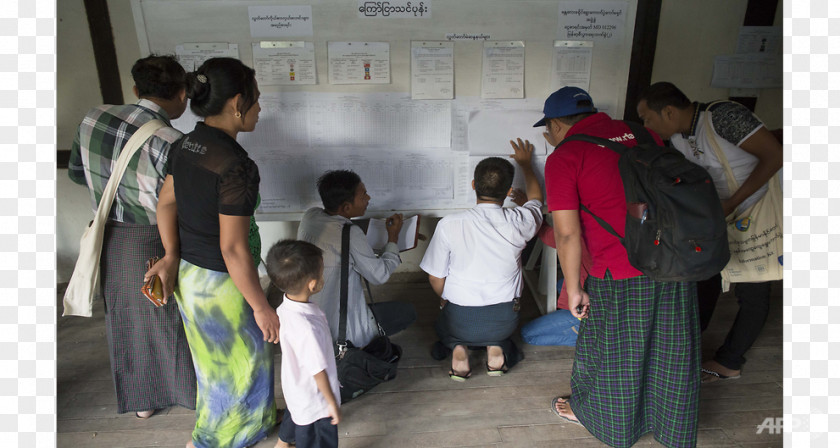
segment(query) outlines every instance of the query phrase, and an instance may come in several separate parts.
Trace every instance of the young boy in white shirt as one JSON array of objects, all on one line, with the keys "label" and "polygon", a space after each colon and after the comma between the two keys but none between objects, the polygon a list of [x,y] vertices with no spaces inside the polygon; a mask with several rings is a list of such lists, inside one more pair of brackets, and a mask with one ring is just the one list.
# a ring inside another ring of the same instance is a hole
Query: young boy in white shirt
[{"label": "young boy in white shirt", "polygon": [[282,352],[281,379],[287,409],[280,424],[279,437],[276,448],[284,448],[294,444],[299,448],[333,448],[338,446],[337,425],[341,418],[339,385],[329,328],[325,315],[317,305],[309,302],[309,297],[324,288],[322,250],[306,241],[285,240],[275,244],[269,251],[266,262],[268,273],[274,285],[285,292],[282,304],[276,309],[280,322],[280,343]]}]

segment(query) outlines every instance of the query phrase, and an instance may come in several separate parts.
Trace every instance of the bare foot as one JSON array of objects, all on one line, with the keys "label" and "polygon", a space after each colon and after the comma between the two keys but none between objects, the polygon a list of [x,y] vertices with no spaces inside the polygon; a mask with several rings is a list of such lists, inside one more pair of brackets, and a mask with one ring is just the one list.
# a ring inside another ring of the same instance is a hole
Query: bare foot
[{"label": "bare foot", "polygon": [[291,445],[279,439],[274,448],[289,448],[293,445]]},{"label": "bare foot", "polygon": [[487,346],[487,355],[488,359],[487,363],[489,370],[502,370],[505,363],[504,355],[501,347],[497,346]]},{"label": "bare foot", "polygon": [[152,416],[155,412],[154,408],[153,410],[139,411],[135,413],[135,414],[138,419],[147,419]]},{"label": "bare foot", "polygon": [[192,440],[191,440],[186,444],[186,448],[195,448],[195,445],[194,445]]},{"label": "bare foot", "polygon": [[[730,369],[713,360],[710,360],[703,363],[701,367],[704,371],[702,375],[701,381],[705,383],[708,382],[712,382],[721,380],[736,379],[740,377],[741,371]],[[709,373],[707,372],[715,372],[717,375]]]},{"label": "bare foot", "polygon": [[567,400],[562,399],[558,399],[555,404],[555,408],[560,416],[575,422],[579,422],[571,408]]},{"label": "bare foot", "polygon": [[457,375],[462,376],[466,376],[470,369],[469,363],[468,354],[466,347],[462,345],[458,345],[453,349],[452,358],[452,371]]}]

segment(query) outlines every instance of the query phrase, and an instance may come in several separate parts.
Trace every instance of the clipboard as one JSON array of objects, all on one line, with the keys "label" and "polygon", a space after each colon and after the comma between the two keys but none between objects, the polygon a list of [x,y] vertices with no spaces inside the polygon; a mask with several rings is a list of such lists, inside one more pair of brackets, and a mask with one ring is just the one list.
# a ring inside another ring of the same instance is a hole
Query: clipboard
[{"label": "clipboard", "polygon": [[[403,225],[400,231],[397,245],[400,253],[415,248],[418,243],[420,215],[414,215],[403,220]],[[386,228],[386,224],[387,218],[371,218],[367,226],[366,232],[367,241],[376,253],[381,253],[387,243],[388,235]]]}]

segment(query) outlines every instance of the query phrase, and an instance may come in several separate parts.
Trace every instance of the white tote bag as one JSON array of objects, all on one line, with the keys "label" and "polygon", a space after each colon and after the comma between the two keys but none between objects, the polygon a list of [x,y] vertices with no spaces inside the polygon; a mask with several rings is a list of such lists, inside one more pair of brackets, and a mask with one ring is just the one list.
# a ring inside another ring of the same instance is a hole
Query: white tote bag
[{"label": "white tote bag", "polygon": [[80,241],[79,256],[63,299],[63,316],[72,315],[88,317],[92,315],[93,298],[99,286],[100,258],[103,242],[105,225],[117,190],[130,159],[149,137],[166,124],[159,120],[151,120],[139,128],[125,144],[102,194],[97,211],[92,222],[85,231]]},{"label": "white tote bag", "polygon": [[[740,213],[735,212],[727,217],[727,230],[731,255],[730,260],[721,273],[724,292],[728,289],[728,284],[735,283],[762,282],[782,279],[783,275],[782,257],[783,253],[783,216],[782,196],[778,174],[774,174],[768,182],[768,190],[759,200],[748,209]],[[710,114],[706,114],[706,129],[708,138],[718,158],[725,169],[729,191],[734,193],[738,187],[734,174],[722,150],[715,139],[710,120]]]}]

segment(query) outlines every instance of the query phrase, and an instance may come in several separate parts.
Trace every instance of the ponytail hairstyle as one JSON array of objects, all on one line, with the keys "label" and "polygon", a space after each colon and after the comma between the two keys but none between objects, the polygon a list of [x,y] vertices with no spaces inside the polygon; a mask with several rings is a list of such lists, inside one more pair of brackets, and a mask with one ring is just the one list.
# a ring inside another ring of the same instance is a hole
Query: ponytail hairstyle
[{"label": "ponytail hairstyle", "polygon": [[241,93],[241,98],[236,110],[243,115],[258,101],[258,93],[254,70],[237,59],[231,58],[212,58],[207,60],[194,72],[186,74],[187,96],[190,100],[190,110],[199,117],[206,117],[220,114],[229,99]]}]

